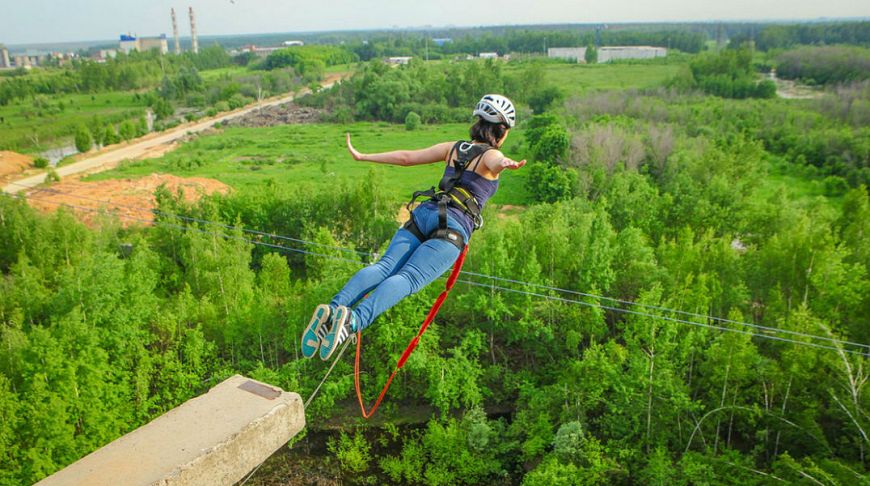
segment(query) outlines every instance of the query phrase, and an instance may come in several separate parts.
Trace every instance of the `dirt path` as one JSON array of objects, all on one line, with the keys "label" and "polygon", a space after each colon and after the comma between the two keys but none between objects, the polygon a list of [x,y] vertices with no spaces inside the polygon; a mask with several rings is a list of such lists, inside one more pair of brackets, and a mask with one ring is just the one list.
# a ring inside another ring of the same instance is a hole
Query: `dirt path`
[{"label": "dirt path", "polygon": [[[86,154],[85,158],[74,163],[59,168],[55,171],[63,178],[72,175],[98,172],[112,168],[125,160],[139,158],[149,153],[160,152],[162,146],[170,146],[189,134],[198,133],[210,128],[216,123],[230,120],[247,114],[262,107],[270,107],[280,105],[292,101],[296,95],[285,95],[264,100],[259,103],[254,103],[243,108],[198,121],[184,124],[172,129],[157,133],[150,134],[126,144],[112,146],[91,154]],[[38,186],[45,181],[45,173],[40,174],[18,180],[3,186],[3,191],[12,194]],[[328,76],[322,84],[325,89],[329,87],[346,75],[336,74]],[[306,94],[309,89],[302,89],[298,95]]]}]

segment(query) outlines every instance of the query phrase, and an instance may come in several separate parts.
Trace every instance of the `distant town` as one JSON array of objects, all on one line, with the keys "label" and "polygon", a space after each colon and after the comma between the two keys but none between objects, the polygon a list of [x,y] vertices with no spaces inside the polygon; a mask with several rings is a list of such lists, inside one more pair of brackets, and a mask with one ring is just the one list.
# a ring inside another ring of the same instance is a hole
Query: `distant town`
[{"label": "distant town", "polygon": [[[141,36],[130,32],[119,35],[117,47],[75,51],[69,50],[64,51],[56,50],[45,52],[12,52],[4,45],[0,43],[0,69],[30,69],[43,66],[61,67],[76,59],[90,59],[99,63],[104,63],[121,53],[157,51],[161,54],[170,54],[169,37],[165,33],[155,36]],[[547,57],[584,63],[589,62],[606,63],[614,60],[633,59],[647,59],[667,56],[667,48],[647,46],[603,46],[596,48],[598,56],[590,57],[587,53],[588,47],[551,47],[546,49]],[[277,45],[264,46],[249,44],[226,50],[229,55],[234,56],[245,53],[250,53],[260,57],[266,57],[277,50],[306,44],[301,40],[286,40]],[[181,43],[175,10],[173,7],[170,11],[173,44],[171,52],[177,55],[182,53]],[[194,10],[190,6],[188,13],[190,28],[190,52],[199,53],[199,47]],[[466,54],[465,58],[495,59],[510,60],[510,54],[500,55],[496,52],[481,52],[476,55]],[[409,63],[413,56],[389,56],[382,59],[389,64],[402,65]],[[432,45],[440,46],[451,43],[452,39],[447,37],[431,38]]]}]

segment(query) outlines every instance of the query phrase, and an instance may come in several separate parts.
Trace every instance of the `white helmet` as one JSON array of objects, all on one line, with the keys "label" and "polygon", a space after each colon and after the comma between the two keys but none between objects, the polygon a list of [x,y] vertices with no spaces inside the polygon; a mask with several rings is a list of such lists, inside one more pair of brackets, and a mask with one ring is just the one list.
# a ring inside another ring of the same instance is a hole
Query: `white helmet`
[{"label": "white helmet", "polygon": [[516,112],[514,106],[510,100],[502,95],[494,94],[486,94],[478,103],[472,115],[479,116],[488,122],[505,124],[510,128],[514,127],[516,120]]}]

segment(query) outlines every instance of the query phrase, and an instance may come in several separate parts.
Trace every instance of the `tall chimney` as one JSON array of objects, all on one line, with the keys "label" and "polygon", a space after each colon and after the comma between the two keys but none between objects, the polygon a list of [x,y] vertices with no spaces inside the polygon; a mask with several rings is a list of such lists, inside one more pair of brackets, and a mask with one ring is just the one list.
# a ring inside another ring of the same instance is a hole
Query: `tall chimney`
[{"label": "tall chimney", "polygon": [[198,43],[196,31],[194,13],[192,7],[189,7],[189,14],[191,30],[192,42],[192,53],[198,53]]},{"label": "tall chimney", "polygon": [[178,55],[181,53],[180,47],[180,43],[178,30],[174,8],[171,8],[171,16],[172,24],[174,39],[174,46],[175,54]]}]

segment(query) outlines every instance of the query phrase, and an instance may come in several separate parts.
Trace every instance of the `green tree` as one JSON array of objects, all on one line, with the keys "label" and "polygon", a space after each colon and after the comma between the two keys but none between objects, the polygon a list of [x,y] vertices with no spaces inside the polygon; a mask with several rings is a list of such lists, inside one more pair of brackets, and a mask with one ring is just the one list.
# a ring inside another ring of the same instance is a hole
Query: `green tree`
[{"label": "green tree", "polygon": [[411,110],[405,118],[405,125],[406,129],[410,131],[417,130],[421,124],[421,119],[419,115]]},{"label": "green tree", "polygon": [[564,95],[558,87],[553,86],[549,86],[532,93],[528,100],[530,106],[535,114],[541,114],[549,110],[563,99]]},{"label": "green tree", "polygon": [[111,124],[107,124],[104,131],[103,142],[104,145],[110,145],[115,144],[119,142],[119,137],[116,131],[115,132],[115,127]]},{"label": "green tree", "polygon": [[594,45],[595,44],[587,44],[585,53],[584,54],[584,59],[587,64],[593,64],[597,63],[598,57],[597,50]]},{"label": "green tree", "polygon": [[86,152],[90,150],[93,145],[93,140],[90,132],[85,126],[81,125],[77,129],[75,136],[75,143],[76,149],[80,152]]},{"label": "green tree", "polygon": [[119,127],[119,135],[122,140],[127,141],[131,140],[137,136],[137,130],[136,126],[133,121],[128,119],[121,123]]}]

